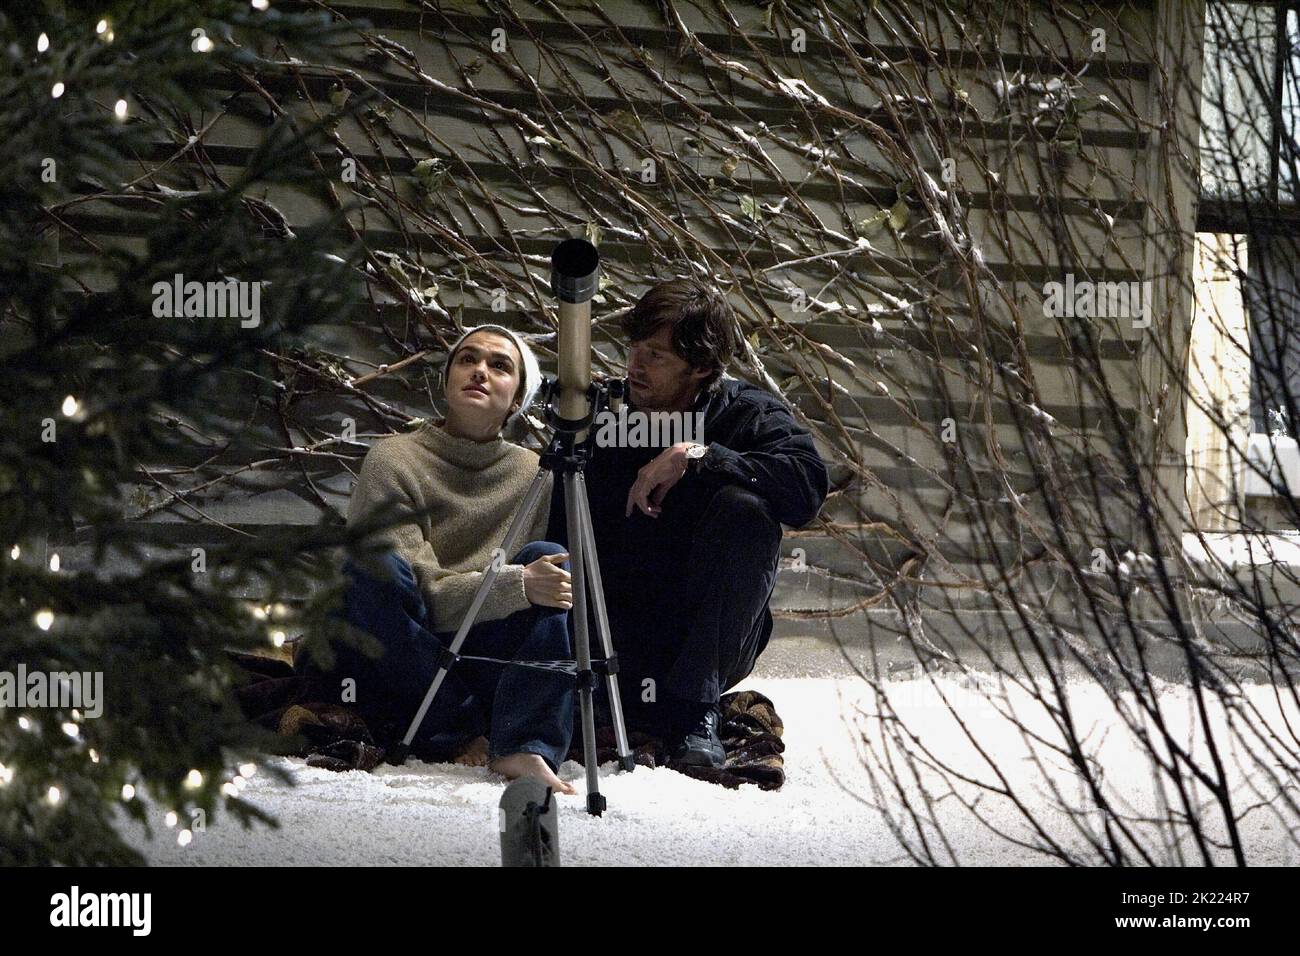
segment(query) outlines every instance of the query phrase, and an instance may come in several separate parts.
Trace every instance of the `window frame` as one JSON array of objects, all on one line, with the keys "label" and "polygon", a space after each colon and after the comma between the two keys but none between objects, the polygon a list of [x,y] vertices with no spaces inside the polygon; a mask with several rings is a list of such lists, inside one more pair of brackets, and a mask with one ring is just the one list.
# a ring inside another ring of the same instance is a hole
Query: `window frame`
[{"label": "window frame", "polygon": [[[1294,233],[1300,230],[1300,180],[1293,185],[1297,198],[1283,202],[1279,199],[1280,179],[1280,152],[1282,129],[1284,124],[1283,107],[1286,62],[1293,49],[1300,50],[1300,0],[1206,0],[1206,22],[1208,26],[1210,6],[1229,4],[1273,7],[1274,13],[1274,34],[1277,40],[1274,45],[1270,96],[1267,104],[1270,111],[1271,128],[1269,148],[1269,167],[1264,196],[1221,199],[1203,198],[1203,185],[1198,172],[1198,200],[1195,230],[1199,232],[1240,233]],[[1293,38],[1287,34],[1287,15],[1293,12],[1297,15],[1297,36]],[[1295,107],[1300,112],[1300,102]]]}]

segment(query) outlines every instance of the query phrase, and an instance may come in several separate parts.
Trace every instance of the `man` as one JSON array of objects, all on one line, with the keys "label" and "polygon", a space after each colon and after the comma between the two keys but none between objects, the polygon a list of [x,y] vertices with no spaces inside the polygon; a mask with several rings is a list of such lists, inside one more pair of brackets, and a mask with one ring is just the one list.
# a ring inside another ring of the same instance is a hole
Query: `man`
[{"label": "man", "polygon": [[[718,736],[720,695],[749,674],[772,633],[770,601],[779,561],[782,524],[798,528],[814,520],[828,492],[828,473],[807,431],[799,426],[779,396],[722,374],[737,348],[736,326],[722,294],[692,279],[677,279],[654,285],[620,324],[630,344],[628,363],[628,415],[662,412],[703,415],[703,438],[662,447],[601,447],[599,441],[586,470],[593,525],[615,649],[619,659],[619,686],[628,726],[665,736],[675,761],[718,767],[726,757]],[[548,540],[567,543],[563,495],[553,495]]]}]

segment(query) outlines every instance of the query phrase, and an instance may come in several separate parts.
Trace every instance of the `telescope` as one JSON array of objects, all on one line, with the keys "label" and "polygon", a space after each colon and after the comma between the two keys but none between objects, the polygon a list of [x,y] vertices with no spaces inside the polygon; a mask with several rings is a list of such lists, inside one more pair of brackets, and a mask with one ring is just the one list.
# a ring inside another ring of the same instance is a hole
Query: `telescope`
[{"label": "telescope", "polygon": [[575,444],[585,442],[587,428],[603,403],[616,412],[622,400],[624,384],[621,379],[593,388],[591,369],[591,299],[599,289],[600,254],[591,243],[581,238],[570,238],[560,243],[552,254],[551,290],[559,305],[557,340],[557,375],[552,391],[547,394],[547,422],[561,432],[571,433]]}]

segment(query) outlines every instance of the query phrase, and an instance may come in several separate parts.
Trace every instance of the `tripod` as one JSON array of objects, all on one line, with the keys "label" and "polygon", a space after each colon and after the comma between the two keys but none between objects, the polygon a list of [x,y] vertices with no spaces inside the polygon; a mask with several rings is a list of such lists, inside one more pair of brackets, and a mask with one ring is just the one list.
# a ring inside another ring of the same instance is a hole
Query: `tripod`
[{"label": "tripod", "polygon": [[[627,738],[617,680],[617,657],[613,650],[583,471],[594,440],[589,428],[598,413],[613,399],[620,399],[622,383],[591,383],[587,391],[589,414],[573,421],[554,414],[550,397],[559,393],[558,379],[546,382],[546,419],[555,427],[550,443],[541,458],[540,467],[508,529],[497,555],[513,555],[516,539],[540,498],[548,471],[563,489],[570,560],[574,584],[574,630],[577,688],[579,696],[587,788],[587,813],[599,816],[607,806],[599,790],[593,697],[598,675],[604,676],[621,770],[633,771],[634,762]],[[495,557],[485,572],[471,604],[450,646],[442,651],[437,672],[393,758],[398,764],[404,761],[416,733],[450,668],[460,659],[459,652],[504,561]],[[603,659],[591,660],[589,637],[588,585]],[[525,666],[543,666],[562,662],[521,662]]]}]

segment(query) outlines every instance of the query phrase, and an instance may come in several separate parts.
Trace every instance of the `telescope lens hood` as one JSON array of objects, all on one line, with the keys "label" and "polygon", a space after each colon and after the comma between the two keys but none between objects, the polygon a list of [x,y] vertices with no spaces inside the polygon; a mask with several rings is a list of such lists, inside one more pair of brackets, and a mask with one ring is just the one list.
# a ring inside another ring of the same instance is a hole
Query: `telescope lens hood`
[{"label": "telescope lens hood", "polygon": [[575,237],[561,242],[552,254],[552,268],[551,285],[553,295],[561,301],[571,303],[582,303],[591,299],[598,289],[599,271],[599,253],[591,243],[584,239]]}]

